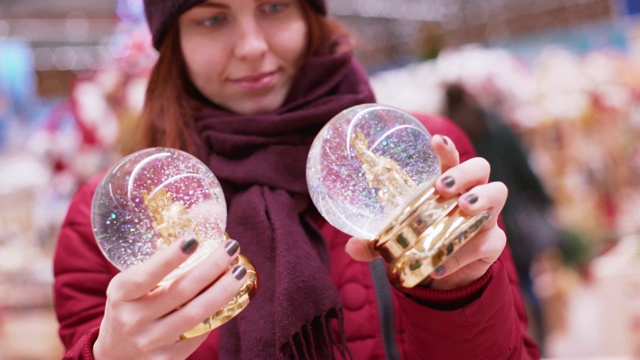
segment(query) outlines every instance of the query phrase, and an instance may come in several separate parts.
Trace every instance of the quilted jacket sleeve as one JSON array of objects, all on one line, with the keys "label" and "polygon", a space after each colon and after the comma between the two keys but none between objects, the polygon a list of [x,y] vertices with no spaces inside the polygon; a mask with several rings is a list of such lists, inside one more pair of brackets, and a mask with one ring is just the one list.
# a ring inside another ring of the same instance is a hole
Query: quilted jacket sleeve
[{"label": "quilted jacket sleeve", "polygon": [[54,303],[59,325],[59,335],[67,351],[66,359],[87,359],[92,358],[91,349],[96,338],[103,314],[106,297],[105,293],[110,280],[119,271],[105,259],[96,243],[92,230],[90,213],[92,197],[99,178],[95,178],[82,187],[73,198],[59,234],[54,261]]},{"label": "quilted jacket sleeve", "polygon": [[[508,246],[501,256],[490,268],[485,275],[465,288],[445,291],[422,288],[416,288],[408,294],[394,290],[394,299],[398,312],[399,320],[402,324],[404,340],[410,353],[408,358],[461,359],[535,359],[540,357],[539,351],[536,345],[527,334],[527,319],[524,305],[518,287],[518,278]],[[464,133],[447,119],[419,117],[427,127],[431,134],[440,134],[448,136],[455,143],[460,154],[461,162],[476,156],[472,146]],[[427,354],[423,349],[429,349]]]}]

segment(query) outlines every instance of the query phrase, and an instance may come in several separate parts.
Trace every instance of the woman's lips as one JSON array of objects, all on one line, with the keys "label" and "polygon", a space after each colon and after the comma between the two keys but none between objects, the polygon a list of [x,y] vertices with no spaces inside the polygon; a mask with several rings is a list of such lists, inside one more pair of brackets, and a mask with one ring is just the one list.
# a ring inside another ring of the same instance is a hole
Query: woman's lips
[{"label": "woman's lips", "polygon": [[259,90],[267,88],[272,86],[276,82],[278,74],[278,70],[270,72],[236,78],[231,80],[232,83],[244,90]]}]

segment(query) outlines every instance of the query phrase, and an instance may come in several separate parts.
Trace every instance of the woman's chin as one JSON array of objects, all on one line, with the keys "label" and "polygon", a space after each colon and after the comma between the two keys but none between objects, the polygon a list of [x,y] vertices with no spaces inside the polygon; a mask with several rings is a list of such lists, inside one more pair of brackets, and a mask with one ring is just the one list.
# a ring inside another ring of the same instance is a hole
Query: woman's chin
[{"label": "woman's chin", "polygon": [[278,101],[274,99],[261,99],[257,100],[247,100],[240,103],[232,104],[227,108],[235,113],[242,115],[255,115],[268,114],[276,112],[283,104],[284,100]]}]

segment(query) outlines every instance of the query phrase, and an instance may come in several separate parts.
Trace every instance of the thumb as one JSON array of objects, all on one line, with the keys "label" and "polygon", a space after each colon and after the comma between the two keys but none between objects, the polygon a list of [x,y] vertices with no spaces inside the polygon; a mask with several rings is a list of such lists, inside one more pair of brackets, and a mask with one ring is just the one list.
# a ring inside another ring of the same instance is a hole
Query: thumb
[{"label": "thumb", "polygon": [[374,250],[373,246],[373,242],[369,240],[352,237],[348,241],[345,246],[345,250],[354,260],[364,262],[368,262],[374,260],[380,256],[378,252]]}]

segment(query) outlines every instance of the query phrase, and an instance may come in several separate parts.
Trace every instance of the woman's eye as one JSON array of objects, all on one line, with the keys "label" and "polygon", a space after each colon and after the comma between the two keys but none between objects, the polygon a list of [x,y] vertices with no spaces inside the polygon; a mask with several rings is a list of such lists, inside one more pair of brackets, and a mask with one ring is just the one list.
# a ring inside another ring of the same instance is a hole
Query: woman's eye
[{"label": "woman's eye", "polygon": [[281,12],[282,11],[286,8],[286,5],[283,3],[273,3],[265,5],[264,10],[264,12],[272,14]]},{"label": "woman's eye", "polygon": [[216,26],[222,24],[226,19],[227,18],[223,15],[217,15],[210,17],[203,21],[203,25],[210,27]]}]

